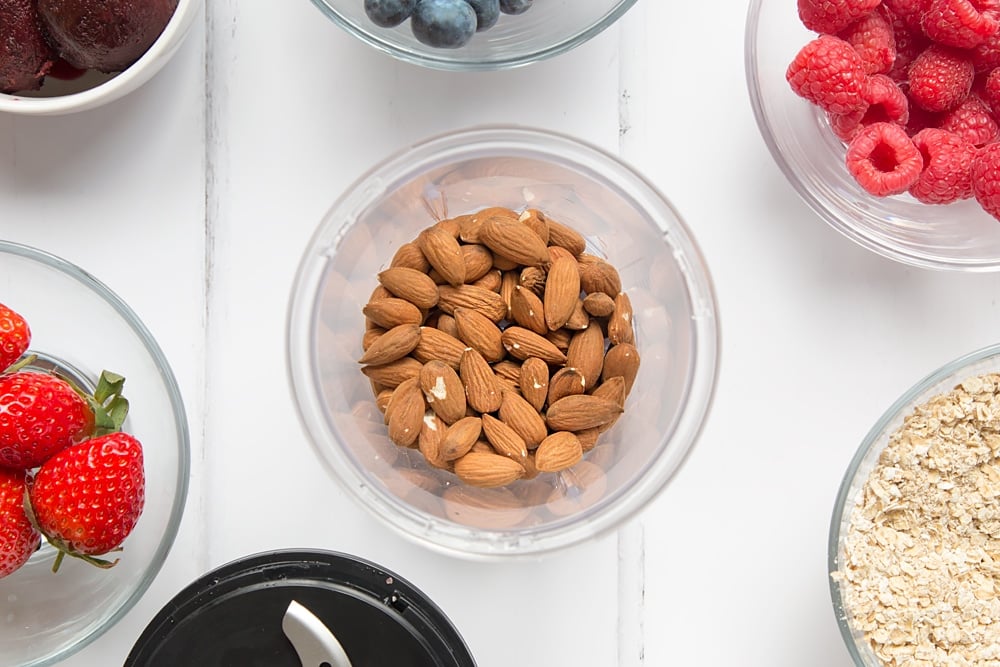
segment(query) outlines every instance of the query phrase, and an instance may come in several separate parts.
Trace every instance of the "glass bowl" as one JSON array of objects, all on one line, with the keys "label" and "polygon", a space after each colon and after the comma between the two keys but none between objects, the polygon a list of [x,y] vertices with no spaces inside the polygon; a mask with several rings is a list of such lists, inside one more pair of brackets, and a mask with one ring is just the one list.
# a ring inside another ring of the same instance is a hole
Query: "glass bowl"
[{"label": "glass bowl", "polygon": [[752,0],[749,7],[745,39],[745,66],[751,102],[761,134],[777,164],[805,203],[827,223],[860,245],[883,256],[907,264],[928,268],[974,271],[994,271],[1000,269],[1000,224],[971,199],[944,206],[924,205],[907,194],[883,198],[874,197],[859,187],[845,167],[845,146],[832,132],[823,111],[793,93],[785,78],[785,71],[799,50],[816,35],[805,28],[799,20],[794,4],[777,0]]},{"label": "glass bowl", "polygon": [[159,571],[175,538],[186,498],[189,468],[189,439],[186,418],[178,387],[160,348],[130,308],[95,278],[65,260],[26,246],[0,241],[0,281],[3,303],[23,315],[32,330],[31,352],[39,354],[39,366],[65,375],[90,388],[104,369],[125,375],[124,393],[131,407],[123,429],[143,442],[146,477],[146,505],[132,534],[125,540],[118,565],[105,571],[73,558],[64,559],[57,574],[50,571],[57,552],[45,542],[23,567],[0,581],[0,598],[4,601],[0,624],[0,641],[5,665],[16,667],[50,665],[59,662],[100,636],[137,603]]},{"label": "glass bowl", "polygon": [[[966,379],[983,374],[1000,372],[1000,345],[994,345],[970,353],[947,364],[919,381],[890,406],[867,434],[849,464],[837,494],[831,521],[828,546],[828,573],[841,572],[841,564],[845,559],[845,537],[850,526],[852,513],[861,497],[864,486],[875,468],[893,433],[900,428],[905,418],[913,413],[915,408],[926,403],[931,398],[949,392]],[[855,665],[859,667],[882,667],[885,663],[877,657],[870,643],[854,625],[844,602],[844,594],[838,576],[830,576],[830,589],[833,606],[841,634]]]},{"label": "glass bowl", "polygon": [[[360,178],[329,210],[305,251],[294,286],[289,315],[288,347],[290,378],[300,415],[316,449],[336,480],[378,518],[413,540],[443,552],[474,557],[498,557],[551,551],[607,532],[634,514],[664,488],[694,444],[709,409],[716,378],[718,346],[717,312],[709,273],[687,226],[656,188],[611,154],[569,137],[535,129],[511,127],[477,127],[438,136],[395,154]],[[431,468],[418,451],[396,447],[389,440],[368,379],[358,370],[364,321],[361,310],[398,247],[437,220],[495,205],[520,210],[530,205],[582,232],[591,253],[606,257],[621,273],[622,288],[633,301],[637,348],[643,362],[622,416],[580,463],[562,473],[548,473],[498,489],[476,489],[459,483],[452,473]]]},{"label": "glass bowl", "polygon": [[163,67],[177,51],[202,7],[202,0],[179,0],[171,19],[155,42],[138,60],[122,72],[107,74],[88,69],[79,78],[63,79],[52,76],[47,77],[40,90],[11,94],[0,94],[0,112],[39,116],[60,115],[95,108],[119,98],[141,86]]},{"label": "glass bowl", "polygon": [[362,41],[403,61],[431,68],[446,70],[496,70],[526,65],[569,51],[603,31],[635,4],[636,0],[539,0],[527,11],[518,15],[502,15],[492,28],[478,33],[463,47],[456,49],[433,48],[420,42],[413,36],[408,20],[395,28],[383,28],[371,22],[365,12],[362,0],[313,0],[314,4],[331,20]]}]

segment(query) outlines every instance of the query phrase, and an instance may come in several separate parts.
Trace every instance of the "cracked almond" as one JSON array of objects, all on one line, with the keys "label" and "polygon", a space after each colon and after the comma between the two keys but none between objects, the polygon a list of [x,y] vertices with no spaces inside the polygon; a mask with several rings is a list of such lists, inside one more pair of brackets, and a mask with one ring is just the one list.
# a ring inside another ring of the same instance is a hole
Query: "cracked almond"
[{"label": "cracked almond", "polygon": [[446,424],[453,424],[465,416],[467,407],[465,391],[463,384],[455,370],[448,364],[440,360],[431,360],[424,364],[419,376],[419,383],[426,402],[434,413],[442,419]]}]

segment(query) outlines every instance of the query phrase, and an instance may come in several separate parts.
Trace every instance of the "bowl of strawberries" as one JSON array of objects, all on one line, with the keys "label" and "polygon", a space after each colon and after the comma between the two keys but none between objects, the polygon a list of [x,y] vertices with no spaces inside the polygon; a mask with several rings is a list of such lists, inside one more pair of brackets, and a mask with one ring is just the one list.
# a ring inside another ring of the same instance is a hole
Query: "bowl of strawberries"
[{"label": "bowl of strawberries", "polygon": [[26,246],[0,241],[0,283],[5,286],[0,302],[0,595],[5,601],[0,630],[5,665],[47,665],[66,658],[106,631],[134,605],[159,571],[176,535],[186,497],[189,468],[189,439],[182,399],[171,369],[153,337],[131,309],[97,279],[60,258]]},{"label": "bowl of strawberries", "polygon": [[778,165],[803,200],[826,222],[855,242],[886,257],[915,266],[970,271],[1000,270],[1000,56],[1000,4],[989,0],[798,0],[797,5],[773,0],[751,0],[746,27],[746,72],[752,106],[764,140]]}]

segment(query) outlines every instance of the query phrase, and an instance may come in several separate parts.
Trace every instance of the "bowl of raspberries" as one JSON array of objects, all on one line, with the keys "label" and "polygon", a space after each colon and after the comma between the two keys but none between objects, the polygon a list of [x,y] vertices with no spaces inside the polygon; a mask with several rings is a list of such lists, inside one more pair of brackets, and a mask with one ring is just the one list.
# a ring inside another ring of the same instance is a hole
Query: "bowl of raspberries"
[{"label": "bowl of raspberries", "polygon": [[162,352],[134,312],[103,284],[68,262],[26,246],[0,241],[0,283],[5,286],[0,305],[0,595],[5,600],[0,632],[5,664],[15,666],[51,664],[72,654],[107,630],[135,604],[156,576],[175,538],[186,497],[189,468],[188,430],[180,392]]},{"label": "bowl of raspberries", "polygon": [[56,115],[89,109],[111,101],[137,88],[155,74],[177,50],[201,7],[200,0],[147,0],[143,2],[128,0],[5,0],[0,6],[0,111],[31,115]]},{"label": "bowl of raspberries", "polygon": [[1000,270],[1000,2],[989,0],[798,0],[796,7],[771,0],[751,0],[746,33],[746,62],[749,93],[760,130],[776,162],[805,202],[824,220],[862,246],[895,260],[921,267],[976,271]]},{"label": "bowl of raspberries", "polygon": [[362,41],[407,62],[442,70],[495,70],[525,65],[568,51],[598,34],[617,20],[634,4],[636,0],[575,0],[571,2],[557,2],[553,0],[313,0],[314,4],[331,20]]}]

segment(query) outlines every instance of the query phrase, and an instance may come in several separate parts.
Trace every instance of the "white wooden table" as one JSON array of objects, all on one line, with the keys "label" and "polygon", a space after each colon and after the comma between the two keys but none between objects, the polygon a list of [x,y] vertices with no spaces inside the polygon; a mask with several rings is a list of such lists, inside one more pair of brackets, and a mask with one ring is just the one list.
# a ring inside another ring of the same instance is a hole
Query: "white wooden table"
[{"label": "white wooden table", "polygon": [[[0,238],[42,247],[91,271],[133,307],[163,347],[180,382],[190,421],[193,451],[191,490],[179,537],[164,568],[146,595],[120,623],[64,664],[73,667],[120,665],[144,626],[168,599],[202,573],[237,557],[272,548],[315,547],[350,552],[395,570],[428,593],[455,622],[482,667],[533,666],[627,667],[652,666],[838,667],[850,664],[831,611],[826,576],[826,537],[836,486],[857,444],[885,407],[921,376],[957,355],[996,341],[1000,328],[1000,276],[934,273],[901,266],[856,247],[812,215],[776,169],[755,126],[746,93],[743,53],[744,3],[640,1],[619,24],[570,54],[516,71],[448,74],[401,64],[347,36],[305,0],[274,2],[212,0],[176,59],[140,91],[97,111],[57,118],[0,117]],[[363,171],[402,146],[442,131],[483,122],[515,123],[562,130],[619,153],[668,193],[701,244],[717,285],[723,334],[722,369],[713,412],[695,451],[671,486],[640,516],[615,535],[534,561],[500,564],[464,562],[430,552],[395,535],[347,499],[318,463],[298,422],[285,373],[285,317],[294,272],[310,235],[328,206]]]}]

